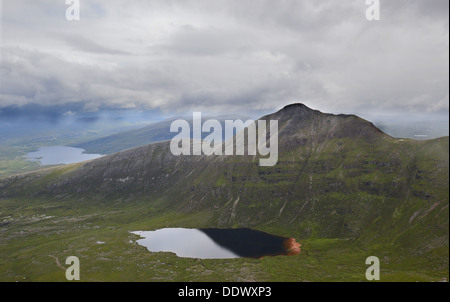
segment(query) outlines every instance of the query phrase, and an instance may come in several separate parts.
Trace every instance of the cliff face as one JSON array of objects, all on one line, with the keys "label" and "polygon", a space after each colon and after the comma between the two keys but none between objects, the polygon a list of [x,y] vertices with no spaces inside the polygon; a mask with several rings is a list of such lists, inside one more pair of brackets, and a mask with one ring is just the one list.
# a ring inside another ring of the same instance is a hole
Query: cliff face
[{"label": "cliff face", "polygon": [[209,213],[212,225],[226,227],[238,225],[248,227],[272,223],[299,234],[304,238],[359,238],[363,244],[383,242],[408,248],[409,253],[425,253],[448,246],[448,137],[429,141],[399,140],[386,135],[369,122],[355,116],[325,114],[296,103],[262,119],[279,121],[279,161],[274,167],[262,167],[258,165],[258,156],[172,156],[167,141],[124,151],[81,164],[46,170],[0,180],[0,198],[82,198],[94,200],[143,200],[150,205],[163,199],[165,208],[188,214],[203,212]]}]

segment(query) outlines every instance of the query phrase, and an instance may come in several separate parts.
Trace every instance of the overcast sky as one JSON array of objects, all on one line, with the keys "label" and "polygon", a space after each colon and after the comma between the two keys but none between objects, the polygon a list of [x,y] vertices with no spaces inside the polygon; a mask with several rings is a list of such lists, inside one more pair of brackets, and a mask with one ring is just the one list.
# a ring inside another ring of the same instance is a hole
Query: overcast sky
[{"label": "overcast sky", "polygon": [[368,21],[365,16],[367,6],[364,0],[161,0],[136,1],[114,0],[81,0],[81,21],[66,21],[66,0],[1,0],[1,17],[0,110],[9,110],[13,107],[39,105],[66,109],[68,115],[105,109],[130,108],[179,113],[197,111],[220,112],[273,111],[293,102],[302,102],[309,106],[327,112],[342,113],[406,112],[414,114],[427,113],[448,113],[449,105],[449,0],[381,0],[381,21]]}]

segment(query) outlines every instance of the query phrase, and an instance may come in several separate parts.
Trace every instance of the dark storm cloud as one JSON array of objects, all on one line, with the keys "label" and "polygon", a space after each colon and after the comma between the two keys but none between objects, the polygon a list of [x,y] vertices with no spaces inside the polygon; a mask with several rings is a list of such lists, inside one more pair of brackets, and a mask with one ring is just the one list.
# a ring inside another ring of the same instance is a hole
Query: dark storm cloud
[{"label": "dark storm cloud", "polygon": [[448,0],[395,1],[381,0],[381,20],[369,22],[365,18],[366,3],[362,0],[335,1],[267,0],[244,1],[230,0],[208,1],[204,0],[106,1],[82,1],[81,21],[69,22],[64,19],[66,6],[48,0],[3,2],[1,56],[0,108],[33,104],[56,106],[75,103],[84,104],[76,110],[95,111],[101,108],[140,108],[182,112],[196,110],[221,111],[272,110],[297,100],[321,110],[339,112],[401,111],[406,112],[448,112],[448,47]]},{"label": "dark storm cloud", "polygon": [[68,103],[63,105],[51,106],[44,106],[37,104],[29,104],[22,106],[10,106],[4,107],[0,109],[0,118],[2,121],[22,119],[28,122],[39,120],[39,121],[56,122],[60,119],[67,115],[68,112],[74,112],[78,111],[82,109],[83,105],[82,103]]}]

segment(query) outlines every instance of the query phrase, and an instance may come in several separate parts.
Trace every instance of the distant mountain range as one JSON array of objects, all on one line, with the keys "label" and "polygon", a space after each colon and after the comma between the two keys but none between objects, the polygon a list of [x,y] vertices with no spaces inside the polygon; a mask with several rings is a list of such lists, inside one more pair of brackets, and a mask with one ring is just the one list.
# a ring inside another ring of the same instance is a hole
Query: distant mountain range
[{"label": "distant mountain range", "polygon": [[[84,149],[86,153],[103,154],[110,154],[132,148],[147,145],[152,143],[170,140],[174,137],[176,133],[170,133],[170,126],[172,122],[178,119],[184,119],[190,124],[192,130],[192,116],[185,118],[186,117],[173,118],[146,126],[142,128],[129,130],[97,139],[95,139],[84,142],[72,144],[70,146]],[[240,119],[244,121],[251,119],[247,116],[241,115],[235,115],[231,116],[227,115],[222,115],[215,117],[202,117],[203,121],[212,118],[219,121],[223,125],[225,120],[230,119]]]},{"label": "distant mountain range", "polygon": [[[111,200],[141,200],[159,211],[173,211],[187,215],[199,213],[208,218],[208,224],[217,227],[256,227],[272,223],[281,229],[300,234],[301,238],[348,239],[360,246],[388,251],[391,255],[400,257],[418,269],[431,269],[448,273],[449,201],[449,137],[423,141],[394,138],[384,133],[370,122],[353,115],[336,115],[323,113],[301,104],[293,104],[261,119],[279,121],[279,161],[274,167],[262,167],[258,165],[258,156],[173,156],[169,149],[169,142],[160,142],[123,151],[84,163],[54,168],[7,178],[0,180],[0,198],[22,198],[54,199],[62,196],[104,202]],[[131,140],[141,141],[166,138],[169,122],[131,132],[129,144],[125,133],[77,146],[92,152],[108,153],[132,145]]]}]

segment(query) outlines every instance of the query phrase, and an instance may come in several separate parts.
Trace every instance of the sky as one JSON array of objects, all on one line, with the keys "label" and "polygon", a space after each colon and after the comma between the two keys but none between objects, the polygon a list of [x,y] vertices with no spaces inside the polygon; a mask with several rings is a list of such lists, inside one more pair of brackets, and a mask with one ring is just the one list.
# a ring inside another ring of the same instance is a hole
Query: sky
[{"label": "sky", "polygon": [[110,110],[139,110],[177,114],[196,111],[221,113],[272,112],[294,102],[300,102],[324,112],[393,115],[449,115],[449,0],[380,0],[380,21],[366,20],[366,11],[369,7],[365,0],[160,0],[139,1],[111,0],[80,0],[80,21],[67,21],[65,12],[69,7],[64,0],[0,0],[1,18],[0,27],[0,118],[10,114],[34,114],[38,112],[67,116]]}]

